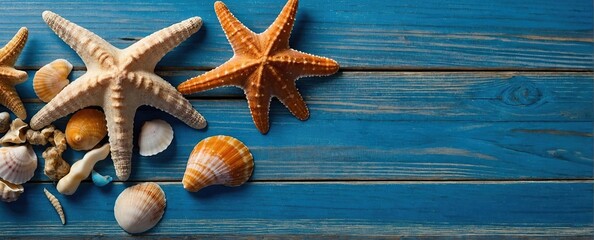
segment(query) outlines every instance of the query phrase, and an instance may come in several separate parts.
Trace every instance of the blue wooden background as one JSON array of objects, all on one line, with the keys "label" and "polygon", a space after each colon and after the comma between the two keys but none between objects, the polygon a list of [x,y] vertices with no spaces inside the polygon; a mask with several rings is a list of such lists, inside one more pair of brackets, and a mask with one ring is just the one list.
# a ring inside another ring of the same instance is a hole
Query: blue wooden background
[{"label": "blue wooden background", "polygon": [[[326,237],[330,236],[425,237],[465,236],[495,238],[560,237],[589,239],[594,234],[593,195],[593,21],[591,0],[461,1],[430,0],[301,0],[290,46],[296,49],[336,59],[341,65],[341,71],[332,77],[300,79],[297,84],[311,111],[311,118],[304,122],[297,120],[276,100],[272,103],[270,133],[262,136],[254,127],[242,91],[234,88],[224,88],[189,96],[192,103],[209,121],[206,130],[193,130],[171,116],[149,107],[140,108],[135,120],[136,131],[144,120],[163,118],[173,125],[176,137],[168,150],[154,157],[140,157],[135,149],[132,174],[128,182],[117,182],[101,189],[86,180],[74,196],[59,196],[68,218],[64,227],[41,191],[44,187],[57,194],[54,185],[39,168],[33,180],[25,185],[25,192],[16,203],[0,203],[0,238],[13,236],[96,237],[126,237],[113,218],[114,199],[127,186],[146,181],[158,182],[167,194],[168,205],[162,221],[145,235],[159,236],[246,237]],[[51,10],[92,31],[121,49],[159,29],[193,16],[201,16],[204,22],[202,29],[164,58],[157,66],[157,73],[176,86],[186,79],[218,66],[233,55],[213,11],[213,1],[62,1],[4,1],[0,6],[0,43],[5,44],[21,26],[30,29],[29,40],[16,66],[29,72],[29,80],[17,88],[31,116],[43,106],[31,89],[32,77],[41,66],[57,58],[65,58],[75,65],[71,80],[85,72],[83,61],[42,22],[41,11]],[[252,180],[234,189],[215,185],[197,193],[186,193],[180,182],[190,150],[201,138],[224,133],[238,138],[252,149],[256,166]],[[249,28],[260,33],[273,21],[285,2],[260,0],[239,1],[227,0],[228,8]],[[102,173],[114,175],[111,161],[102,161],[95,169]],[[83,155],[79,152],[69,151],[63,156],[71,162]],[[67,117],[55,123],[63,129]]]}]

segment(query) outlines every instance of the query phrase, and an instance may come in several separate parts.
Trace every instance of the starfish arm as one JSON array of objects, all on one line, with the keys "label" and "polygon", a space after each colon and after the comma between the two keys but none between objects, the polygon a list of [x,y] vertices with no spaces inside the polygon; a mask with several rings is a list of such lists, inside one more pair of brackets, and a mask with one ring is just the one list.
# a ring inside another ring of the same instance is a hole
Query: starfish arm
[{"label": "starfish arm", "polygon": [[294,81],[288,81],[279,73],[272,67],[268,65],[268,71],[271,73],[272,77],[277,82],[273,86],[272,94],[278,98],[281,103],[287,107],[294,116],[301,120],[305,120],[309,118],[309,111],[305,103],[296,86]]},{"label": "starfish arm", "polygon": [[271,97],[271,94],[269,90],[269,86],[266,85],[265,79],[263,79],[263,68],[260,68],[251,75],[248,80],[247,86],[245,86],[245,93],[249,107],[254,123],[258,129],[262,134],[266,134],[269,129],[269,113]]},{"label": "starfish arm", "polygon": [[23,119],[23,120],[27,118],[27,114],[24,106],[14,87],[8,84],[2,83],[0,86],[0,104],[7,107],[11,111],[19,118]]},{"label": "starfish arm", "polygon": [[289,0],[283,8],[280,14],[264,33],[261,34],[266,38],[269,45],[265,47],[268,54],[274,53],[280,50],[289,49],[289,40],[290,36],[294,23],[296,15],[298,4],[298,0]]},{"label": "starfish arm", "polygon": [[124,50],[124,51],[128,53],[128,62],[123,65],[143,64],[143,66],[135,66],[139,68],[153,71],[157,63],[170,51],[199,30],[202,25],[202,19],[199,17],[193,17],[160,30],[140,40]]},{"label": "starfish arm", "polygon": [[103,39],[90,31],[73,23],[50,11],[44,11],[42,15],[44,20],[53,31],[79,55],[87,67],[87,69],[100,68],[114,68],[116,63],[115,59],[113,57],[118,50]]},{"label": "starfish arm", "polygon": [[[278,69],[282,69],[288,78],[296,78],[308,76],[324,76],[333,74],[337,72],[339,68],[339,64],[335,61],[331,59],[310,54],[291,49],[289,49],[278,54],[271,58],[272,64]],[[297,69],[292,71],[288,69]]]},{"label": "starfish arm", "polygon": [[14,85],[22,83],[27,80],[28,74],[24,71],[17,70],[11,67],[4,66],[0,66],[0,77],[1,81],[6,82],[6,83],[14,86]]},{"label": "starfish arm", "polygon": [[222,28],[225,33],[228,40],[232,46],[233,50],[236,55],[259,56],[260,48],[257,44],[258,35],[253,32],[242,24],[229,10],[224,3],[218,1],[214,3],[215,12],[220,22]]},{"label": "starfish arm", "polygon": [[100,106],[104,98],[96,96],[102,96],[104,89],[99,82],[103,82],[96,76],[90,76],[85,74],[65,87],[62,91],[32,117],[30,124],[31,128],[36,130],[48,125],[57,119],[67,115],[85,107],[92,106]]},{"label": "starfish arm", "polygon": [[123,105],[121,106],[105,106],[104,109],[106,117],[109,142],[110,144],[111,156],[117,176],[120,180],[124,181],[129,178],[131,171],[131,163],[133,143],[133,126],[135,113],[137,106]]},{"label": "starfish arm", "polygon": [[189,94],[229,85],[238,86],[242,86],[248,77],[258,66],[257,62],[239,57],[234,57],[220,66],[212,70],[194,78],[188,80],[180,84],[177,88],[182,94]]},{"label": "starfish arm", "polygon": [[19,55],[24,47],[28,37],[28,29],[22,26],[16,34],[0,51],[0,65],[9,66],[14,66]]},{"label": "starfish arm", "polygon": [[206,121],[202,115],[196,111],[188,100],[170,84],[155,74],[147,76],[136,76],[139,82],[138,88],[136,89],[146,105],[152,106],[168,113],[174,116],[193,128],[200,129],[206,127]]}]

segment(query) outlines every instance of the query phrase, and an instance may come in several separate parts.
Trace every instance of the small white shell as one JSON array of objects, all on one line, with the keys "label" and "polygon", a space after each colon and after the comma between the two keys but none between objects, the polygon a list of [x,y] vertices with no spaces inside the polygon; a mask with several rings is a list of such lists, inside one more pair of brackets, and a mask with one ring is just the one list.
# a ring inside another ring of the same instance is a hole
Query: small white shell
[{"label": "small white shell", "polygon": [[58,214],[63,225],[64,225],[66,221],[65,219],[65,215],[63,211],[63,209],[58,199],[45,188],[44,187],[44,192],[47,198],[50,202]]},{"label": "small white shell", "polygon": [[155,226],[163,216],[166,204],[165,194],[158,184],[154,183],[142,183],[125,189],[118,197],[114,206],[114,215],[120,227],[127,232],[132,234],[145,232]]},{"label": "small white shell", "polygon": [[17,200],[20,195],[24,192],[24,189],[22,185],[13,184],[2,179],[0,179],[0,200],[6,202],[12,202]]},{"label": "small white shell", "polygon": [[20,144],[25,142],[26,140],[26,133],[29,126],[22,119],[18,118],[15,118],[10,125],[10,130],[1,138],[0,139],[0,143],[3,144],[8,144],[6,143],[15,144]]},{"label": "small white shell", "polygon": [[26,182],[32,178],[34,174],[35,170],[37,166],[37,157],[30,145],[22,145],[18,146],[0,147],[0,178],[14,184],[21,184]]},{"label": "small white shell", "polygon": [[63,88],[69,84],[69,80],[67,78],[71,71],[73,67],[71,63],[64,59],[58,59],[44,66],[38,70],[33,79],[33,88],[38,97],[44,102],[48,102],[58,94]]},{"label": "small white shell", "polygon": [[171,143],[174,137],[174,133],[172,128],[166,121],[158,119],[153,120],[145,122],[142,127],[140,133],[138,145],[139,145],[139,152],[141,156],[152,156],[157,154],[165,150]]}]

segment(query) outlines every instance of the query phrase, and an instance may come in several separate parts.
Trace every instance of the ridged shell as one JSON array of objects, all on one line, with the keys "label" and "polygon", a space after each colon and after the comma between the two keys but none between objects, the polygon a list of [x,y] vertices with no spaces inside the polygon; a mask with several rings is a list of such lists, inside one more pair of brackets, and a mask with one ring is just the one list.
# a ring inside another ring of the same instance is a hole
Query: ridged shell
[{"label": "ridged shell", "polygon": [[4,147],[0,148],[0,178],[14,184],[21,184],[26,182],[32,178],[34,174],[35,170],[37,166],[37,157],[35,153],[30,145],[21,145],[19,146],[14,146]]},{"label": "ridged shell", "polygon": [[68,76],[73,68],[72,64],[66,60],[62,59],[58,59],[39,69],[35,75],[33,81],[33,88],[38,97],[44,102],[48,102],[56,96],[65,86],[69,84]]},{"label": "ridged shell", "polygon": [[47,198],[50,202],[56,211],[63,225],[66,223],[65,215],[62,207],[61,204],[57,198],[45,188],[44,187],[44,192]]},{"label": "ridged shell", "polygon": [[0,179],[0,200],[6,202],[12,202],[17,200],[20,195],[24,192],[24,189],[22,185],[13,184],[6,181],[2,179]]},{"label": "ridged shell", "polygon": [[254,164],[252,155],[247,147],[240,141],[232,137],[220,135],[207,138],[197,144],[190,155],[182,182],[185,189],[192,192],[197,191],[209,185],[222,184],[228,186],[238,186],[246,182],[250,177],[253,171]]},{"label": "ridged shell", "polygon": [[172,141],[174,136],[174,132],[172,128],[166,121],[159,119],[155,119],[144,123],[141,129],[138,142],[140,155],[145,156],[152,156],[157,154],[165,150],[170,145]]},{"label": "ridged shell", "polygon": [[122,229],[129,233],[139,233],[147,231],[156,225],[163,216],[166,204],[165,194],[158,184],[154,183],[142,183],[125,189],[116,200],[114,208],[114,214],[117,222]]},{"label": "ridged shell", "polygon": [[107,122],[104,113],[95,109],[82,109],[73,115],[68,122],[65,131],[67,143],[73,150],[89,150],[96,146],[107,134]]}]

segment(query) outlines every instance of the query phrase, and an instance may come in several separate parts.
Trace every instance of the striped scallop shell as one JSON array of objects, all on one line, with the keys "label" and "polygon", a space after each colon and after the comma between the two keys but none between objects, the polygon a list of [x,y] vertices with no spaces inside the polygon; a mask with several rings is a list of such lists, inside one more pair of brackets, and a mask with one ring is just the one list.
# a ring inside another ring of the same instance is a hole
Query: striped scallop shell
[{"label": "striped scallop shell", "polygon": [[114,208],[114,213],[116,220],[121,228],[127,232],[132,234],[145,232],[155,226],[163,216],[166,204],[165,194],[158,184],[154,183],[142,183],[125,189],[116,200]]},{"label": "striped scallop shell", "polygon": [[218,184],[229,186],[238,186],[246,182],[250,177],[253,171],[254,164],[252,155],[247,147],[241,141],[229,136],[218,135],[204,139],[195,146],[189,158],[182,182],[185,189],[192,192],[195,192],[207,186]]},{"label": "striped scallop shell", "polygon": [[170,145],[172,141],[174,136],[174,132],[172,128],[166,121],[159,119],[149,121],[145,122],[142,127],[140,132],[138,145],[139,147],[139,152],[141,156],[152,156],[157,154],[165,150]]},{"label": "striped scallop shell", "polygon": [[21,184],[26,182],[32,178],[34,174],[35,170],[37,166],[37,157],[35,153],[30,145],[21,145],[19,146],[14,146],[4,147],[0,148],[0,178],[14,184]]},{"label": "striped scallop shell", "polygon": [[13,184],[2,179],[0,179],[0,200],[6,202],[12,202],[17,200],[20,195],[24,192],[24,189],[22,185]]},{"label": "striped scallop shell", "polygon": [[65,132],[68,145],[75,150],[92,150],[107,134],[107,125],[106,118],[104,113],[95,109],[82,109],[74,114],[70,119],[67,124]]},{"label": "striped scallop shell", "polygon": [[44,102],[48,102],[58,94],[65,86],[69,84],[68,76],[73,68],[72,64],[66,60],[62,59],[58,59],[39,69],[35,75],[33,81],[33,88],[38,97]]}]

